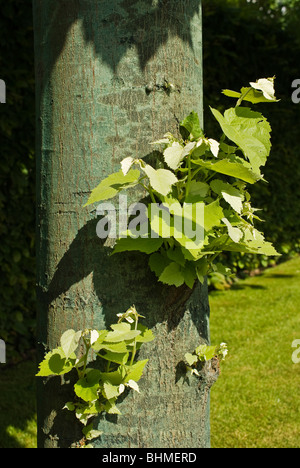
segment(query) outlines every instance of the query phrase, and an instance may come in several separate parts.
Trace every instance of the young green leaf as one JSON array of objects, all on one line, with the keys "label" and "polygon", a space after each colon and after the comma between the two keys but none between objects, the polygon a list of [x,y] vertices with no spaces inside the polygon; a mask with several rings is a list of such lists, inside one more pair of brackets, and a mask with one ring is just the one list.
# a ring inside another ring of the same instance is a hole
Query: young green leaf
[{"label": "young green leaf", "polygon": [[170,168],[174,170],[177,170],[180,165],[181,162],[185,156],[184,148],[178,142],[174,142],[172,145],[165,149],[164,154],[163,152],[165,161]]},{"label": "young green leaf", "polygon": [[192,151],[191,156],[195,159],[202,157],[208,150],[211,150],[211,143],[205,138],[199,138],[196,143],[196,146],[194,150]]},{"label": "young green leaf", "polygon": [[185,356],[186,362],[191,366],[197,363],[198,360],[198,356],[194,354],[188,353],[186,353]]},{"label": "young green leaf", "polygon": [[202,258],[198,260],[195,265],[196,265],[196,273],[199,281],[202,285],[204,283],[204,279],[207,274],[208,268],[208,264],[206,259],[204,258]]},{"label": "young green leaf", "polygon": [[254,104],[261,103],[267,103],[274,102],[274,100],[267,99],[263,94],[263,93],[253,88],[249,87],[243,87],[242,89],[241,87],[241,92],[237,92],[229,90],[223,90],[223,94],[229,97],[231,97],[235,98],[239,100],[243,100]]},{"label": "young green leaf", "polygon": [[99,382],[101,374],[99,370],[95,369],[89,369],[85,377],[78,380],[74,386],[74,390],[76,395],[80,398],[86,402],[92,402],[98,398]]},{"label": "young green leaf", "polygon": [[271,148],[270,137],[271,128],[265,117],[261,114],[245,107],[237,107],[226,110],[224,116],[216,109],[210,109],[219,123],[225,135],[232,141],[237,144],[249,160],[254,172],[258,172],[260,167],[261,166],[265,165]]},{"label": "young green leaf", "polygon": [[209,145],[210,145],[210,149],[213,155],[217,158],[219,153],[220,145],[220,143],[213,139],[208,139]]},{"label": "young green leaf", "polygon": [[194,262],[187,262],[184,267],[181,267],[181,272],[184,278],[184,281],[187,286],[191,289],[193,289],[197,275],[195,267]]},{"label": "young green leaf", "polygon": [[172,261],[179,264],[180,266],[184,267],[186,262],[186,260],[183,253],[181,248],[177,247],[175,247],[175,248],[167,250],[167,257]]},{"label": "young green leaf", "polygon": [[191,240],[190,238],[184,235],[183,234],[181,238],[176,238],[177,242],[181,245],[183,254],[187,260],[191,260],[194,261],[198,259],[198,258],[202,256],[202,250],[204,246],[204,240],[200,239]]},{"label": "young green leaf", "polygon": [[110,400],[119,396],[119,385],[114,385],[110,383],[112,382],[106,381],[103,384],[103,388],[102,392],[104,397],[108,400]]},{"label": "young green leaf", "polygon": [[218,200],[215,200],[215,201],[207,205],[205,205],[204,210],[204,228],[206,232],[208,232],[214,227],[219,226],[224,215],[223,210],[220,205]]},{"label": "young green leaf", "polygon": [[263,78],[256,81],[258,82],[250,82],[251,87],[262,92],[264,97],[267,101],[277,101],[275,96],[274,83],[274,77],[272,78]]},{"label": "young green leaf", "polygon": [[147,360],[139,361],[131,366],[126,366],[127,373],[125,378],[124,379],[123,383],[125,384],[132,380],[136,382],[138,382],[142,376],[145,367],[149,359],[145,359]]},{"label": "young green leaf", "polygon": [[113,198],[122,190],[130,187],[134,187],[138,183],[140,176],[140,171],[131,169],[125,176],[121,169],[121,171],[114,173],[110,175],[101,182],[92,192],[87,203],[83,206],[87,206],[93,203],[106,200]]},{"label": "young green leaf", "polygon": [[123,383],[123,380],[126,374],[125,370],[123,373],[124,366],[120,366],[116,371],[110,372],[102,372],[101,375],[101,381],[103,382],[107,381],[111,383],[112,385],[119,386]]},{"label": "young green leaf", "polygon": [[184,277],[182,273],[180,265],[178,263],[172,262],[166,267],[159,277],[159,281],[160,281],[165,284],[169,285],[173,285],[177,287],[181,286],[185,281]]},{"label": "young green leaf", "polygon": [[203,132],[201,128],[198,114],[196,112],[192,111],[180,124],[180,130],[184,140],[186,140],[190,137],[190,140],[195,140],[201,137],[203,137]]},{"label": "young green leaf", "polygon": [[120,342],[103,342],[98,344],[97,341],[92,347],[96,352],[103,351],[101,350],[106,351],[111,353],[120,354],[126,354],[127,350],[126,343],[122,341]]},{"label": "young green leaf", "polygon": [[194,180],[192,180],[190,184],[189,191],[189,193],[185,200],[186,203],[195,203],[195,202],[203,200],[208,194],[209,190],[209,186],[207,183]]},{"label": "young green leaf", "polygon": [[83,434],[84,435],[85,435],[86,440],[92,440],[99,437],[103,434],[103,431],[101,431],[93,429],[93,423],[91,423],[82,430]]},{"label": "young green leaf", "polygon": [[240,158],[233,156],[217,161],[216,161],[192,160],[193,164],[199,165],[206,169],[236,178],[252,184],[256,183],[260,179],[262,178],[259,171],[258,172],[254,172],[250,164],[246,161]]},{"label": "young green leaf", "polygon": [[257,253],[262,255],[271,256],[281,256],[276,250],[272,244],[272,243],[266,241],[262,233],[255,229],[251,230],[249,229],[245,229],[244,236],[243,240],[247,246],[248,252],[251,253]]},{"label": "young green leaf", "polygon": [[39,371],[36,375],[40,377],[43,377],[55,375],[63,375],[70,372],[74,368],[76,360],[76,354],[72,353],[67,360],[65,354],[62,348],[58,348],[46,354],[45,358],[39,365]]},{"label": "young green leaf", "polygon": [[213,271],[219,273],[224,276],[232,274],[231,273],[231,269],[227,267],[220,263],[217,263],[213,265]]},{"label": "young green leaf", "polygon": [[164,169],[154,169],[151,165],[147,165],[142,168],[145,173],[149,179],[151,187],[157,192],[162,195],[166,196],[172,191],[172,186],[178,182],[177,177],[171,171]]},{"label": "young green leaf", "polygon": [[275,76],[274,78],[260,79],[255,82],[250,82],[250,87],[243,87],[240,92],[231,91],[226,89],[222,91],[224,95],[238,99],[238,105],[243,100],[256,104],[256,103],[273,102],[278,102],[275,96],[274,83]]},{"label": "young green leaf", "polygon": [[121,162],[121,169],[122,171],[124,176],[126,176],[128,173],[135,160],[131,156],[127,157],[123,160]]},{"label": "young green leaf", "polygon": [[121,413],[119,409],[117,407],[115,403],[115,399],[114,398],[112,399],[107,401],[104,406],[104,410],[109,414],[121,415]]},{"label": "young green leaf", "polygon": [[120,365],[124,365],[127,363],[129,356],[129,352],[121,353],[119,353],[108,351],[104,354],[101,354],[101,358],[105,359],[106,360]]},{"label": "young green leaf", "polygon": [[232,242],[238,243],[243,237],[243,233],[239,228],[235,227],[232,226],[228,219],[224,218],[223,217],[222,222],[227,225],[228,233],[229,237],[234,241]]},{"label": "young green leaf", "polygon": [[117,324],[111,325],[111,328],[114,330],[109,332],[108,333],[106,337],[106,341],[112,343],[121,342],[127,340],[131,340],[135,338],[142,333],[138,330],[132,330],[130,325],[131,324],[122,322]]},{"label": "young green leaf", "polygon": [[159,238],[133,238],[130,237],[118,239],[114,248],[112,255],[116,253],[127,251],[139,251],[144,253],[149,254],[156,252],[161,247],[163,243],[163,239]]},{"label": "young green leaf", "polygon": [[79,406],[81,407],[76,407],[75,411],[75,415],[76,417],[84,426],[87,425],[88,422],[90,417],[91,417],[89,413],[84,411],[83,407]]},{"label": "young green leaf", "polygon": [[154,336],[152,331],[143,325],[139,323],[137,326],[137,328],[141,333],[135,338],[136,343],[146,343],[150,342],[154,340]]},{"label": "young green leaf", "polygon": [[73,411],[75,410],[75,406],[73,402],[68,402],[64,405],[63,409],[67,409],[69,411]]},{"label": "young green leaf", "polygon": [[222,342],[218,347],[217,346],[216,353],[219,359],[221,359],[223,361],[228,353],[227,343]]},{"label": "young green leaf", "polygon": [[82,332],[81,331],[75,332],[75,331],[71,329],[72,330],[68,330],[62,335],[60,340],[62,348],[66,358],[68,359],[77,348],[78,347]]},{"label": "young green leaf", "polygon": [[199,360],[203,361],[207,361],[213,358],[216,352],[216,350],[217,346],[199,345],[201,346],[197,347],[195,351],[197,355]]},{"label": "young green leaf", "polygon": [[[227,96],[230,97],[236,98],[238,99],[242,96],[242,92],[238,92],[227,89],[223,89],[225,90],[222,90],[222,93]],[[251,88],[244,88],[244,90],[248,90]]]},{"label": "young green leaf", "polygon": [[[150,144],[155,145],[162,145],[160,144],[166,145],[170,143],[170,138],[166,138],[168,137],[164,138],[163,138],[155,141]],[[171,137],[173,137],[172,134]]]},{"label": "young green leaf", "polygon": [[91,345],[95,343],[99,338],[100,336],[98,331],[96,330],[91,330],[90,335],[90,341]]},{"label": "young green leaf", "polygon": [[128,386],[135,391],[139,393],[140,393],[139,387],[137,383],[133,380],[132,379],[127,382],[127,386]]},{"label": "young green leaf", "polygon": [[105,339],[106,336],[108,332],[107,330],[100,330],[98,331],[97,332],[98,336],[96,340],[92,342],[92,340],[91,339],[92,350],[93,348],[96,352],[100,350],[101,349],[101,345]]},{"label": "young green leaf", "polygon": [[164,255],[160,253],[155,253],[150,256],[149,261],[149,265],[152,272],[153,272],[159,277],[167,266],[171,263],[171,260]]},{"label": "young green leaf", "polygon": [[210,185],[213,191],[217,194],[223,197],[237,213],[241,214],[243,206],[244,195],[237,189],[230,184],[222,181],[218,179],[214,179]]},{"label": "young green leaf", "polygon": [[148,206],[148,212],[147,210],[148,217],[150,221],[151,231],[158,235],[159,237],[164,238],[171,238],[173,231],[172,227],[174,223],[173,222],[173,218],[170,212],[168,205],[163,203],[159,205],[157,204],[152,204]]}]

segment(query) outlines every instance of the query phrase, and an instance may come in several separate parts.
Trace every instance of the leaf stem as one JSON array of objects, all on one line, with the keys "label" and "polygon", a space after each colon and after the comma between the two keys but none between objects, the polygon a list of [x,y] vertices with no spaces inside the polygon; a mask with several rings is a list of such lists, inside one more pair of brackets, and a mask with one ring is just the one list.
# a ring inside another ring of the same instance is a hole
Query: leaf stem
[{"label": "leaf stem", "polygon": [[157,203],[153,192],[151,186],[149,185],[148,191],[150,195],[152,202],[156,204]]},{"label": "leaf stem", "polygon": [[191,158],[189,154],[188,159],[188,177],[186,191],[186,196],[187,198],[189,194],[190,186],[192,178],[192,173],[191,162]]},{"label": "leaf stem", "polygon": [[206,183],[212,179],[216,174],[214,171],[205,181]]},{"label": "leaf stem", "polygon": [[204,169],[203,168],[203,167],[200,167],[196,169],[192,175],[192,180],[198,173],[199,172]]},{"label": "leaf stem", "polygon": [[149,183],[149,186],[144,185],[143,183],[139,182],[139,183],[149,194],[151,198],[152,202],[156,204],[157,203],[152,189]]},{"label": "leaf stem", "polygon": [[84,342],[85,348],[84,361],[83,370],[81,372],[81,376],[83,376],[85,375],[87,363],[89,351],[91,347],[87,340],[83,337],[82,337]]},{"label": "leaf stem", "polygon": [[217,257],[224,251],[224,248],[229,239],[229,237],[227,237],[227,239],[225,241],[222,245],[222,250],[218,251],[211,257],[210,261],[210,265],[212,265],[212,264]]},{"label": "leaf stem", "polygon": [[251,88],[249,88],[239,99],[237,102],[236,107],[240,106],[240,105],[249,92],[250,92]]},{"label": "leaf stem", "polygon": [[[136,353],[136,338],[134,338],[134,343],[132,353],[130,364],[131,367],[133,364]],[[135,332],[137,329],[138,321],[138,317],[136,317],[135,322]]]}]

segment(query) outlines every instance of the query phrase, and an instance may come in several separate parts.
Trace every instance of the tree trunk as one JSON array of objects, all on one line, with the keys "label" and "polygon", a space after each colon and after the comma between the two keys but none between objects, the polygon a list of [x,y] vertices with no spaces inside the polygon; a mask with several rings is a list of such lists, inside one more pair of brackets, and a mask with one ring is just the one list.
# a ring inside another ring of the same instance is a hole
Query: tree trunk
[{"label": "tree trunk", "polygon": [[[126,311],[134,303],[138,312],[146,317],[145,324],[153,330],[156,340],[141,347],[140,359],[150,358],[140,385],[141,394],[129,393],[118,406],[123,415],[103,417],[99,421],[99,428],[105,433],[95,442],[98,448],[148,447],[152,448],[209,447],[209,389],[218,373],[206,366],[201,379],[194,377],[187,381],[182,363],[185,353],[193,351],[200,343],[209,341],[209,312],[207,288],[198,284],[193,292],[185,287],[178,288],[161,285],[149,270],[144,254],[128,253],[109,256],[110,248],[96,236],[96,210],[83,207],[91,190],[105,177],[120,168],[120,161],[127,156],[143,157],[151,152],[150,142],[161,137],[168,131],[177,132],[178,122],[194,109],[202,117],[202,45],[200,0],[101,0],[79,0],[73,1],[33,0],[35,40],[37,113],[37,254],[38,340],[40,361],[46,349],[57,348],[61,334],[67,329],[106,328],[116,321],[116,314]],[[51,378],[38,381],[38,446],[48,448],[66,448],[81,437],[81,429],[71,414],[61,408],[70,398],[70,387],[64,379]],[[134,191],[131,195],[133,201],[137,195]]]}]

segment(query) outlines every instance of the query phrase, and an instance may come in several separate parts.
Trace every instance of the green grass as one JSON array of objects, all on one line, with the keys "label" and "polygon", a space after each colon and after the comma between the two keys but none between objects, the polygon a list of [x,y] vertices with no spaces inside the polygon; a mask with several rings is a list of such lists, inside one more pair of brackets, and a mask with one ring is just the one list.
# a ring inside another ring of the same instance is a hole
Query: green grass
[{"label": "green grass", "polygon": [[[228,291],[210,293],[211,313],[211,340],[214,345],[224,341],[228,344],[229,354],[221,366],[222,374],[211,390],[211,436],[213,448],[299,448],[300,416],[300,364],[293,364],[291,357],[294,350],[291,346],[293,340],[300,339],[300,258],[296,258],[267,271],[262,275],[239,282],[236,287]],[[36,448],[35,371],[35,362],[26,361],[18,366],[0,369],[0,448]]]},{"label": "green grass", "polygon": [[0,368],[0,448],[36,448],[36,418],[35,395],[35,378],[34,376],[36,367],[34,362],[27,361],[12,367]]},{"label": "green grass", "polygon": [[229,352],[226,361],[221,364],[221,375],[211,391],[211,439],[213,448],[299,448],[300,416],[300,364],[293,364],[291,357],[294,350],[291,346],[293,340],[300,338],[300,258],[295,258],[272,269],[268,270],[261,275],[239,282],[235,288],[224,292],[214,292],[210,294],[211,316],[210,324],[212,344],[218,344],[223,341],[228,344]]}]

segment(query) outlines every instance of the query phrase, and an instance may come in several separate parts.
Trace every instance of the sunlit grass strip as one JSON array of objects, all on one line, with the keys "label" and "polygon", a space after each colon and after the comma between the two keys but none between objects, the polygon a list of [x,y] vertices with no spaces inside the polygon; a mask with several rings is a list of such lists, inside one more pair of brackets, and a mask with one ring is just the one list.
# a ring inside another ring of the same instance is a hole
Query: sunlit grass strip
[{"label": "sunlit grass strip", "polygon": [[222,374],[212,389],[211,396],[211,438],[213,447],[239,447],[243,448],[260,447],[270,447],[286,448],[299,446],[300,414],[300,365],[292,362],[292,341],[300,338],[300,316],[299,312],[300,296],[300,259],[296,258],[267,271],[261,276],[250,278],[238,284],[236,288],[225,292],[213,292],[210,297],[211,311],[211,338],[213,342],[225,341],[228,345],[229,353],[227,359],[222,366]]}]

